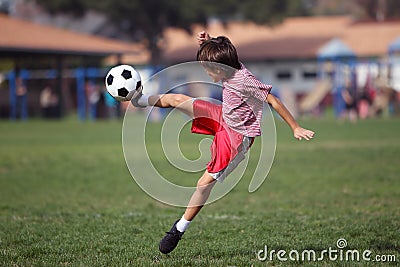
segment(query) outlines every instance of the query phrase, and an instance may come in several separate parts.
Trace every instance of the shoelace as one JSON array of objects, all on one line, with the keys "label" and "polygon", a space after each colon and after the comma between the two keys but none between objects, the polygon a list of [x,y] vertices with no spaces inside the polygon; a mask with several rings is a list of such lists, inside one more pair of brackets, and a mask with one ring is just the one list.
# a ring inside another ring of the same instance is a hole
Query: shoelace
[{"label": "shoelace", "polygon": [[182,234],[168,231],[168,232],[165,233],[170,234],[174,236],[178,236],[180,240],[182,236]]}]

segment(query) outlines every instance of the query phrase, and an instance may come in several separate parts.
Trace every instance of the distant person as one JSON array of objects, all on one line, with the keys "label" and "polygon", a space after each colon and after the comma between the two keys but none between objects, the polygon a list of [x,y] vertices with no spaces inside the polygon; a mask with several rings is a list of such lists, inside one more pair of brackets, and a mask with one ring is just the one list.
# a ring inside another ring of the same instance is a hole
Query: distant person
[{"label": "distant person", "polygon": [[368,88],[360,88],[358,95],[358,115],[360,119],[366,119],[369,115],[370,112],[371,98],[367,89]]},{"label": "distant person", "polygon": [[357,89],[352,86],[352,82],[348,81],[346,84],[345,88],[342,92],[342,96],[345,103],[345,117],[349,119],[352,122],[356,122],[358,117],[357,112]]},{"label": "distant person", "polygon": [[48,85],[41,91],[40,98],[40,104],[42,109],[42,113],[44,118],[52,118],[57,117],[57,108],[59,100],[58,97],[52,88]]},{"label": "distant person", "polygon": [[15,119],[19,117],[22,120],[27,120],[28,116],[27,98],[28,90],[25,82],[19,75],[16,79],[16,87],[15,91],[16,97],[16,111],[14,115],[15,117],[14,116]]},{"label": "distant person", "polygon": [[107,90],[103,90],[103,95],[106,108],[107,116],[107,118],[116,118],[118,115],[117,109],[118,107],[118,101],[113,97],[109,94]]},{"label": "distant person", "polygon": [[100,99],[100,93],[97,85],[92,81],[88,81],[86,84],[86,94],[88,103],[89,111],[89,115],[90,119],[95,120],[96,120],[97,116],[97,105]]},{"label": "distant person", "polygon": [[376,92],[375,79],[372,78],[371,74],[368,74],[366,83],[364,87],[360,88],[359,94],[358,105],[358,114],[361,119],[366,119],[370,114],[370,107],[373,102],[376,95]]},{"label": "distant person", "polygon": [[271,105],[289,126],[292,130],[295,138],[299,140],[309,140],[314,137],[314,132],[300,127],[288,110],[274,95],[270,93],[272,86],[262,83],[239,61],[236,49],[229,39],[223,36],[212,38],[205,32],[201,32],[198,36],[200,46],[197,53],[197,59],[214,82],[222,82],[222,105],[215,104],[210,102],[198,99],[182,94],[168,94],[144,96],[140,94],[130,101],[134,106],[139,107],[154,106],[162,108],[176,108],[192,117],[192,133],[205,134],[214,136],[212,147],[212,159],[207,165],[206,170],[197,183],[197,188],[189,202],[185,212],[181,218],[175,221],[172,227],[159,243],[159,249],[164,255],[174,250],[188,226],[200,211],[207,200],[213,187],[217,181],[222,182],[238,165],[244,159],[247,152],[254,142],[255,137],[261,135],[261,123],[264,103]]}]

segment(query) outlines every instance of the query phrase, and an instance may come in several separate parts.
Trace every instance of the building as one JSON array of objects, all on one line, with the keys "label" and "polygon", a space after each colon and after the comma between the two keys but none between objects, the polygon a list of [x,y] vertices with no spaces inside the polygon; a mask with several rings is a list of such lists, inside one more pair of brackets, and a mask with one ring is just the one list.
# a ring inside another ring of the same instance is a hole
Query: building
[{"label": "building", "polygon": [[14,118],[18,104],[18,98],[16,94],[16,82],[19,75],[29,89],[28,108],[31,114],[40,114],[39,93],[50,80],[59,100],[58,110],[60,114],[78,108],[78,113],[85,110],[84,88],[82,88],[86,78],[99,79],[103,85],[103,71],[92,67],[98,67],[102,59],[111,56],[115,57],[115,63],[119,61],[123,54],[130,55],[134,64],[142,64],[148,61],[149,55],[143,45],[113,40],[33,23],[23,20],[12,18],[6,15],[0,15],[0,64],[3,83],[0,82],[0,116]]}]

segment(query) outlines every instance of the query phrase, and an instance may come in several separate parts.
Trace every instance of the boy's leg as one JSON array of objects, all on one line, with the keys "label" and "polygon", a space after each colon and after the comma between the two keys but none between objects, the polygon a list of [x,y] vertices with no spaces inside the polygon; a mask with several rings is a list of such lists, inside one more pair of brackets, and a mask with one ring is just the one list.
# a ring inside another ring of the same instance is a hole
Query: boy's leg
[{"label": "boy's leg", "polygon": [[191,198],[184,214],[181,219],[176,221],[169,232],[167,234],[160,242],[160,251],[166,254],[172,251],[177,245],[188,226],[200,211],[206,202],[214,185],[218,181],[223,181],[224,178],[232,172],[245,157],[246,153],[252,144],[254,139],[249,137],[244,137],[238,149],[238,154],[229,163],[224,169],[219,172],[212,175],[207,171],[205,171],[202,177],[198,181],[196,189]]},{"label": "boy's leg", "polygon": [[163,94],[159,95],[153,95],[148,97],[148,105],[163,108],[169,108],[173,107],[185,113],[191,117],[193,117],[193,102],[192,100],[193,98],[183,94]]},{"label": "boy's leg", "polygon": [[[146,104],[164,108],[174,107],[188,114],[193,118],[195,113],[197,118],[195,118],[192,124],[192,132],[202,134],[214,135],[220,128],[219,122],[221,118],[221,106],[204,101],[198,100],[194,101],[188,96],[177,94],[170,94],[166,95],[149,96]],[[174,250],[189,224],[195,217],[207,201],[211,191],[216,182],[212,175],[205,171],[198,181],[196,189],[191,198],[184,214],[181,219],[176,221],[171,228],[160,242],[159,249],[162,253],[167,254]]]},{"label": "boy's leg", "polygon": [[196,190],[193,194],[191,198],[184,214],[184,219],[188,221],[192,221],[204,205],[208,198],[212,189],[216,182],[216,181],[206,170],[203,175],[198,181]]},{"label": "boy's leg", "polygon": [[176,221],[170,230],[164,237],[160,242],[159,247],[160,251],[165,254],[169,253],[174,250],[185,231],[187,227],[199,212],[204,205],[207,200],[214,185],[216,181],[206,170],[203,175],[198,181],[196,190],[193,194],[184,215],[183,215],[181,219]]}]

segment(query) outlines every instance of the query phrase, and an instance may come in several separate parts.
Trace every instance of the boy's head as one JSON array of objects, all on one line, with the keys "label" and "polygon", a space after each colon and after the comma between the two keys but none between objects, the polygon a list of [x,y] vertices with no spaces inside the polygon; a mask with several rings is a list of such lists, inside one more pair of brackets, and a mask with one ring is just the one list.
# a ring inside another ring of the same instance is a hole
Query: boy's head
[{"label": "boy's head", "polygon": [[[220,72],[226,78],[230,77],[233,73],[235,69],[237,70],[241,68],[236,49],[229,39],[223,36],[218,37],[209,39],[203,42],[200,47],[197,53],[197,61],[200,61],[205,68],[209,71],[215,74]],[[231,68],[224,68],[223,64],[228,66]],[[214,63],[220,63],[218,64],[212,64]]]}]

